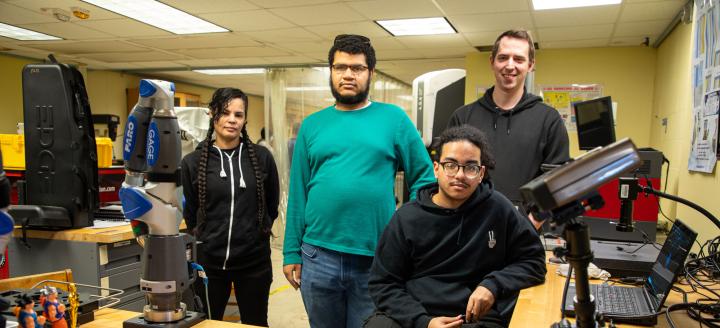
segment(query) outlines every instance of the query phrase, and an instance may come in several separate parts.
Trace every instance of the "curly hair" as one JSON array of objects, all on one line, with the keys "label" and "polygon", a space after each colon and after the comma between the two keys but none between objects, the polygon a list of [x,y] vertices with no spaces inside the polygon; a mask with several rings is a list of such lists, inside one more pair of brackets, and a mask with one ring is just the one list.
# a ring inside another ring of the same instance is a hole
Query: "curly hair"
[{"label": "curly hair", "polygon": [[[218,121],[231,100],[238,98],[242,100],[245,108],[245,116],[247,119],[248,113],[248,96],[239,89],[233,88],[220,88],[215,91],[210,102],[209,107],[212,117],[209,123],[209,128],[201,150],[200,160],[198,170],[197,188],[198,192],[198,202],[197,227],[198,231],[202,231],[206,218],[207,178],[207,166],[209,153],[209,149],[212,145],[213,141],[212,137],[214,130],[214,124]],[[247,123],[241,128],[241,139],[247,144],[248,152],[256,181],[256,195],[258,211],[257,216],[258,228],[265,233],[269,233],[271,227],[265,227],[264,220],[266,214],[265,201],[265,193],[262,173],[257,156],[255,145],[249,137],[246,130]]]},{"label": "curly hair", "polygon": [[433,147],[436,153],[436,157],[434,160],[439,161],[442,155],[442,149],[445,144],[456,141],[467,141],[478,147],[481,151],[481,165],[485,166],[488,169],[494,169],[496,163],[490,146],[484,133],[478,129],[469,125],[460,125],[462,126],[453,127],[446,130],[437,138],[435,139]]},{"label": "curly hair", "polygon": [[355,55],[356,54],[364,54],[367,62],[368,69],[372,71],[376,65],[376,58],[374,49],[371,44],[369,39],[365,36],[349,34],[343,34],[336,36],[333,46],[330,49],[328,55],[328,65],[332,66],[334,62],[335,54],[338,51]]}]

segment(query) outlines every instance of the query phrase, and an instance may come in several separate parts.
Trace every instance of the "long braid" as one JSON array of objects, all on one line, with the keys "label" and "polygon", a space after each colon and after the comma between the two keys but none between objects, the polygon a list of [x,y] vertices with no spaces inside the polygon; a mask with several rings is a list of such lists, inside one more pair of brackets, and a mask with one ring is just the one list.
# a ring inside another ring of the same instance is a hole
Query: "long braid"
[{"label": "long braid", "polygon": [[264,224],[265,210],[265,199],[264,182],[262,179],[262,173],[257,156],[255,147],[257,146],[252,142],[247,133],[245,124],[241,131],[243,140],[246,142],[249,156],[253,169],[256,181],[256,195],[258,212],[257,210],[258,226],[260,230],[266,233],[270,233],[270,227],[266,227]]},{"label": "long braid", "polygon": [[[213,126],[214,119],[211,119],[209,123],[210,126],[203,144],[199,163],[197,185],[199,203],[196,221],[196,227],[198,232],[202,231],[206,217],[206,206],[207,184],[207,166],[209,154],[209,148],[213,142],[212,137],[214,131]],[[195,235],[199,237],[199,234]]]}]

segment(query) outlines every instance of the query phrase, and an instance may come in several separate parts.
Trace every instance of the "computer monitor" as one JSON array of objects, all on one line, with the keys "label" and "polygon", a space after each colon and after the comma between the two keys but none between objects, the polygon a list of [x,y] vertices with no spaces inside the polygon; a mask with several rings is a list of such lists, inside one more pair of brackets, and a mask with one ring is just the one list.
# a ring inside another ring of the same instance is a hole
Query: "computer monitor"
[{"label": "computer monitor", "polygon": [[611,96],[585,101],[573,103],[575,111],[577,130],[578,134],[579,148],[582,150],[590,150],[599,147],[605,146],[615,142],[614,122],[612,112],[612,105]]}]

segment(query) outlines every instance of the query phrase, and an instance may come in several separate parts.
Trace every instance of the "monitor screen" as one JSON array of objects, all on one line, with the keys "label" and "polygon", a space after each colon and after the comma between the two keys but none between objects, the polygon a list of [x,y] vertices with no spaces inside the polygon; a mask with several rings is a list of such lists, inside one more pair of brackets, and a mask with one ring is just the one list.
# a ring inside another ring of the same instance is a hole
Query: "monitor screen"
[{"label": "monitor screen", "polygon": [[698,234],[679,220],[676,220],[660,252],[656,261],[653,265],[651,272],[644,285],[644,287],[652,299],[656,306],[654,310],[659,311],[672,286],[675,278],[684,264],[687,257]]},{"label": "monitor screen", "polygon": [[612,102],[610,96],[586,101],[573,103],[575,111],[579,145],[581,150],[590,150],[599,147],[605,146],[615,142],[614,122],[612,112]]}]

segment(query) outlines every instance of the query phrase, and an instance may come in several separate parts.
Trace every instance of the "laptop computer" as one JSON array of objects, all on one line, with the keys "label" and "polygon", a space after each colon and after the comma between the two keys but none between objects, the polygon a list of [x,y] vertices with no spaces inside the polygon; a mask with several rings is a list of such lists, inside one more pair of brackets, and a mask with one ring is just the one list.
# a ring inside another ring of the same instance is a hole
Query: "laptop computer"
[{"label": "laptop computer", "polygon": [[[612,319],[616,322],[623,322],[640,325],[652,326],[657,323],[656,313],[660,311],[677,275],[682,267],[698,234],[679,220],[676,220],[654,264],[650,273],[642,287],[613,286],[605,284],[596,284],[590,285],[591,294],[595,296],[597,311],[603,314],[605,318]],[[573,283],[568,289],[566,298],[564,302],[563,312],[566,316],[575,317],[574,305],[575,288]]]}]

